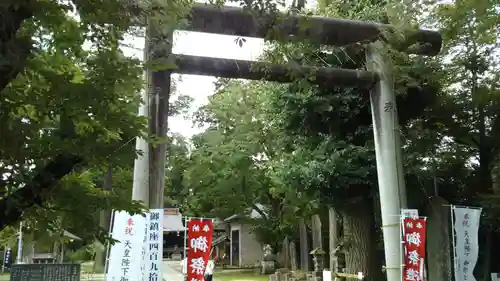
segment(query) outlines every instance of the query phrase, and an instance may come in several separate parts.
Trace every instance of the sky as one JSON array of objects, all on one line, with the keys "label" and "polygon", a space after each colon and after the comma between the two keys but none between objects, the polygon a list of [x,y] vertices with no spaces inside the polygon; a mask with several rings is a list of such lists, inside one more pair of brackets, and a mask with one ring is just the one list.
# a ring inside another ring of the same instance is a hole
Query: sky
[{"label": "sky", "polygon": [[[250,60],[255,60],[262,52],[264,45],[264,40],[255,38],[246,38],[247,40],[241,48],[234,42],[235,36],[229,36],[195,32],[177,31],[174,35],[174,42],[173,53],[178,54],[184,54],[208,57]],[[201,106],[208,102],[208,97],[214,93],[214,84],[216,77],[193,75],[183,75],[173,74],[171,77],[177,81],[176,95],[186,95],[191,96],[194,100],[187,114],[171,117],[168,124],[171,131],[182,135],[188,138],[202,131],[202,128],[194,127],[189,117]],[[144,46],[144,38],[134,38],[126,43],[134,48],[123,47],[124,54],[141,59],[143,55],[142,50]]]},{"label": "sky", "polygon": [[[195,32],[177,31],[174,35],[174,40],[173,53],[178,54],[184,54],[208,57],[247,60],[256,60],[262,53],[264,46],[264,40],[256,38],[244,38],[247,40],[241,47],[234,42],[236,36],[232,36]],[[187,95],[191,96],[194,100],[187,114],[169,118],[168,126],[171,131],[182,135],[188,138],[202,131],[202,128],[194,127],[189,117],[201,106],[208,102],[208,97],[214,93],[214,87],[215,77],[192,75],[183,75],[179,80],[179,75],[173,74],[173,79],[178,80],[176,94]],[[144,38],[128,38],[125,42],[129,47],[123,47],[124,54],[143,60]],[[312,8],[315,1],[311,0],[306,1],[306,8]],[[234,7],[237,3],[232,3]]]}]

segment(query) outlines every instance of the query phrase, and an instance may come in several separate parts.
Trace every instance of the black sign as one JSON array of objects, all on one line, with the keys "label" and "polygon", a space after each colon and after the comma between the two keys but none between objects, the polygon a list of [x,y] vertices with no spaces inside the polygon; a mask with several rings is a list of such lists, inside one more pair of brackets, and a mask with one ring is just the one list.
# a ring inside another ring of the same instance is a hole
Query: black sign
[{"label": "black sign", "polygon": [[16,264],[12,265],[10,273],[10,281],[80,281],[80,264]]}]

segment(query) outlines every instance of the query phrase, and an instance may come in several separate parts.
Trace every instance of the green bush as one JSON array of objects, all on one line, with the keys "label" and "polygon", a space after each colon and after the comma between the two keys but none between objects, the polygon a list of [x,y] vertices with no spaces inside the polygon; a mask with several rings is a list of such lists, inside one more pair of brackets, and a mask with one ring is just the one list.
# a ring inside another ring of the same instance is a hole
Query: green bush
[{"label": "green bush", "polygon": [[66,255],[70,262],[79,262],[88,261],[92,259],[92,254],[88,249],[87,247],[83,247],[75,251],[67,252],[68,253]]}]

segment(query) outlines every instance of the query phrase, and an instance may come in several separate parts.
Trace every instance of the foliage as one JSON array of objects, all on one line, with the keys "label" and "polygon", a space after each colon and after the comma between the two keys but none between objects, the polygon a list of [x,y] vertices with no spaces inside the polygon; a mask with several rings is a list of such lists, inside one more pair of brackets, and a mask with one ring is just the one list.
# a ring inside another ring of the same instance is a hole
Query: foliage
[{"label": "foliage", "polygon": [[446,89],[446,95],[436,106],[434,113],[434,118],[440,125],[441,133],[453,139],[456,144],[460,145],[459,149],[470,155],[475,160],[471,163],[471,168],[475,171],[475,175],[471,175],[474,179],[471,183],[474,187],[463,194],[470,199],[477,202],[477,194],[491,194],[493,190],[492,181],[492,166],[498,159],[498,146],[494,140],[499,133],[498,126],[499,95],[500,91],[498,86],[499,76],[496,70],[500,65],[496,58],[498,50],[498,20],[500,16],[497,4],[480,1],[461,1],[454,4],[442,5],[436,9],[435,16],[438,26],[442,28],[445,41],[445,48],[442,56],[442,66],[447,69],[446,76],[442,83]]},{"label": "foliage", "polygon": [[167,161],[165,187],[165,198],[164,202],[166,207],[179,207],[186,203],[185,201],[188,194],[188,190],[184,184],[184,177],[185,171],[189,166],[190,163],[189,158],[189,147],[186,139],[182,136],[177,134],[173,134],[170,139],[167,155]]},{"label": "foliage", "polygon": [[[53,229],[61,226],[78,229],[86,229],[90,235],[101,235],[95,224],[94,210],[102,207],[138,211],[139,206],[121,198],[117,192],[103,191],[95,183],[95,179],[100,177],[103,169],[111,164],[118,167],[131,162],[135,156],[133,139],[144,129],[145,120],[136,116],[137,107],[140,100],[138,94],[142,84],[142,69],[139,61],[124,56],[118,46],[129,28],[129,19],[123,16],[122,4],[118,1],[108,1],[106,5],[82,0],[76,3],[55,1],[25,1],[16,7],[21,10],[27,5],[34,16],[25,18],[17,34],[31,39],[31,53],[18,75],[1,91],[0,112],[0,129],[2,136],[0,143],[0,173],[4,175],[1,184],[3,216],[1,222],[2,227],[16,222],[21,214],[25,215],[33,229]],[[5,13],[15,13],[19,10],[9,10],[9,1],[2,8]],[[3,53],[1,58],[10,60],[13,53]],[[5,17],[0,24],[7,25],[11,17]],[[66,219],[62,223],[60,215],[65,215]]]},{"label": "foliage", "polygon": [[[287,156],[277,159],[275,163],[274,176],[285,184],[307,191],[310,195],[320,198],[325,203],[333,204],[337,207],[349,207],[354,198],[376,195],[376,177],[372,125],[369,100],[369,89],[322,88],[305,84],[301,81],[297,81],[282,94],[273,96],[271,102],[280,127],[284,128],[290,142],[285,152]],[[412,56],[391,50],[391,58],[395,65],[393,69],[396,80],[395,88],[399,113],[399,124],[402,132],[408,134],[408,129],[423,116],[427,107],[436,99],[439,93],[439,88],[436,61]],[[277,57],[296,63],[324,67],[338,67],[352,69],[361,69],[365,68],[364,46],[348,46],[344,48],[327,48],[321,49],[305,44],[273,44],[265,57],[275,61]],[[368,20],[387,20],[380,12],[380,7],[386,4],[382,2],[368,3],[361,1],[334,1],[319,6],[319,11],[329,16]]]},{"label": "foliage", "polygon": [[0,243],[2,243],[2,245],[6,245],[10,247],[12,247],[16,244],[18,236],[18,230],[12,227],[6,227],[0,231]]},{"label": "foliage", "polygon": [[270,83],[244,83],[235,81],[221,85],[215,95],[211,97],[209,104],[201,108],[196,114],[197,122],[207,125],[207,130],[193,138],[194,148],[190,156],[190,165],[186,172],[184,180],[189,194],[186,209],[197,214],[207,214],[220,218],[225,218],[235,214],[241,214],[245,220],[253,222],[257,234],[261,241],[273,245],[275,250],[285,236],[291,235],[292,226],[296,223],[296,214],[301,212],[301,206],[306,203],[295,191],[275,184],[267,175],[269,159],[277,156],[281,140],[280,132],[275,130],[275,125],[266,111],[267,96],[281,91],[283,87]]},{"label": "foliage", "polygon": [[[157,6],[132,6],[122,1],[115,0],[103,2],[88,1],[26,0],[19,3],[9,0],[0,6],[1,21],[0,78],[3,89],[0,104],[0,129],[2,136],[0,143],[0,182],[2,198],[0,204],[3,209],[0,225],[4,227],[17,221],[22,214],[32,231],[71,229],[86,239],[95,235],[102,240],[106,234],[97,225],[98,215],[93,210],[125,209],[134,212],[140,212],[140,205],[129,200],[130,194],[135,137],[144,133],[146,120],[136,116],[140,100],[139,93],[143,84],[141,79],[143,67],[139,61],[125,56],[119,48],[128,35],[140,33],[140,29],[132,26],[148,15],[153,26],[168,17],[173,24],[165,30],[156,30],[161,34],[179,27],[185,21],[180,21],[189,7],[187,1],[175,1],[166,13],[156,12]],[[170,105],[170,115],[183,113],[191,101],[190,97],[179,95]],[[114,169],[116,182],[112,190],[103,190],[102,176],[110,165]],[[165,62],[155,63],[150,60],[145,66],[165,69]],[[21,54],[15,51],[25,46],[27,51]]]}]

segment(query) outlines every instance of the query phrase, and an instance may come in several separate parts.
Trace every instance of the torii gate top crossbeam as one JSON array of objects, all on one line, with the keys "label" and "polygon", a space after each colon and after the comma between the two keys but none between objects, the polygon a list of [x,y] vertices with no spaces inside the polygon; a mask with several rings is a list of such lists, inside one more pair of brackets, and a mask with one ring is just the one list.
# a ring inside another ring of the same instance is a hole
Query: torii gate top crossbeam
[{"label": "torii gate top crossbeam", "polygon": [[[280,13],[275,14],[267,13],[252,13],[241,8],[226,6],[222,7],[206,4],[195,4],[189,19],[191,23],[184,30],[239,36],[263,38],[278,40],[291,40],[295,39],[307,40],[312,43],[337,46],[343,46],[358,42],[375,41],[380,38],[382,30],[394,30],[393,26],[383,24],[360,21],[338,19],[313,16],[309,17],[297,15],[287,15]],[[400,47],[407,47],[417,43],[421,44],[418,49],[407,50],[413,54],[432,56],[438,54],[442,45],[442,37],[439,32],[428,30],[419,30],[412,33]],[[277,28],[279,32],[269,32]]]}]

